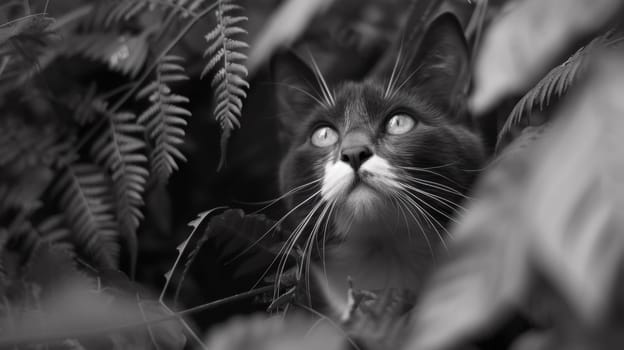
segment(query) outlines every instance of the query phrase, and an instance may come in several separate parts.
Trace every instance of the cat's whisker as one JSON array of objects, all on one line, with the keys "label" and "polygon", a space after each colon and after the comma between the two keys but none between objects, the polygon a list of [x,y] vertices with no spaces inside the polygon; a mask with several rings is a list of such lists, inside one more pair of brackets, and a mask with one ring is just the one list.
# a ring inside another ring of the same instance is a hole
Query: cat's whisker
[{"label": "cat's whisker", "polygon": [[[303,268],[305,264],[305,270],[306,286],[310,286],[310,275],[311,257],[311,253],[319,231],[321,225],[331,205],[331,202],[327,202],[316,221],[309,236],[305,246],[304,247],[304,254],[305,258],[302,264],[300,271],[300,275],[303,275]],[[309,291],[308,287],[308,296],[310,299]]]},{"label": "cat's whisker", "polygon": [[394,64],[390,78],[390,79],[384,93],[384,98],[389,98],[389,97],[394,89],[395,81],[397,73],[398,74],[397,70],[399,66],[401,60],[402,48],[402,43],[401,45]]},{"label": "cat's whisker", "polygon": [[275,287],[275,291],[274,295],[276,298],[279,291],[279,287],[281,284],[281,279],[287,263],[288,257],[294,248],[294,247],[301,236],[312,217],[316,212],[323,204],[323,201],[319,201],[314,207],[306,216],[303,220],[295,229],[289,238],[285,243],[278,253],[278,257],[284,252],[283,256],[280,260],[278,267],[277,277]]},{"label": "cat's whisker", "polygon": [[[297,210],[302,206],[320,194],[321,191],[319,190],[308,197],[295,206],[283,216],[263,234],[255,241],[250,246],[246,248],[240,253],[232,259],[230,261],[235,259],[243,255],[255,246],[271,232],[275,229],[282,223],[286,220],[285,219]],[[273,265],[277,260],[282,250],[280,250],[275,258],[267,267],[256,283],[254,284],[253,288],[257,287],[258,284],[262,282],[262,281]]]},{"label": "cat's whisker", "polygon": [[[430,219],[430,217],[425,209],[422,207],[410,197],[409,193],[405,193],[405,199],[411,206],[417,210],[425,221],[427,226],[433,229],[436,233],[439,238],[443,241],[443,240],[440,233],[437,229],[437,228]],[[432,258],[436,258],[431,248],[431,243],[427,242],[432,252]],[[423,231],[425,235],[426,235],[426,231]]]},{"label": "cat's whisker", "polygon": [[429,221],[436,232],[438,237],[440,240],[445,249],[448,250],[448,247],[445,240],[443,235],[441,235],[439,230],[436,227],[436,225],[444,231],[447,237],[451,237],[451,234],[444,225],[439,222],[432,214],[425,210],[425,214],[428,218],[429,216]]},{"label": "cat's whisker", "polygon": [[406,78],[399,86],[395,88],[393,93],[392,93],[391,97],[394,97],[398,91],[399,91],[416,75],[424,65],[422,62],[420,65],[416,67],[414,71],[406,77]]},{"label": "cat's whisker", "polygon": [[[409,192],[406,192],[406,200],[415,208],[419,211],[425,220],[428,224],[436,233],[441,242],[445,249],[447,249],[446,242],[441,234],[432,220],[433,219],[442,229],[448,233],[444,227],[423,208],[416,202],[412,199],[417,197],[411,197]],[[427,242],[430,247],[431,246],[427,238]],[[432,257],[435,258],[433,252],[432,253]],[[426,233],[422,233],[425,235],[426,237]],[[427,202],[422,202],[425,203]]]},{"label": "cat's whisker", "polygon": [[282,86],[292,89],[305,95],[313,100],[320,105],[326,108],[332,106],[325,102],[320,99],[316,96],[308,91],[304,89],[294,85],[283,83],[274,83],[275,85]]},{"label": "cat's whisker", "polygon": [[[445,231],[447,236],[451,236],[450,232],[446,228],[446,227],[439,222],[433,215],[426,210],[424,210],[423,213],[427,219],[427,220],[434,229],[438,235],[438,236],[445,246],[446,247],[445,241],[437,229],[435,225],[437,224],[443,231]],[[417,196],[413,193],[407,193],[414,200],[421,202],[428,207],[452,221],[457,222],[454,218],[450,216],[429,204],[428,202]]]},{"label": "cat's whisker", "polygon": [[[408,171],[418,171],[433,175],[440,177],[457,186],[465,189],[465,186],[462,185],[458,183],[454,180],[446,176],[431,170],[431,169],[440,168],[444,166],[432,167],[428,168],[414,167],[401,166],[397,166],[397,168]],[[453,165],[455,163],[449,163],[447,166]]]},{"label": "cat's whisker", "polygon": [[457,160],[452,162],[440,165],[431,166],[427,167],[404,166],[399,166],[400,168],[418,170],[425,170],[440,169],[455,165],[457,164]]},{"label": "cat's whisker", "polygon": [[321,193],[320,190],[311,195],[285,214],[277,221],[271,227],[249,246],[242,251],[233,258],[228,261],[228,263],[239,258],[253,248],[262,240],[269,234],[285,221],[285,219],[293,213],[302,206],[308,202]]},{"label": "cat's whisker", "polygon": [[317,179],[296,187],[290,190],[281,196],[272,200],[262,202],[258,202],[263,204],[268,203],[267,205],[261,208],[254,212],[254,214],[260,213],[261,212],[265,210],[291,195],[293,195],[298,192],[304,189],[321,181],[323,180],[321,179]]},{"label": "cat's whisker", "polygon": [[323,75],[314,58],[310,52],[309,54],[315,75],[324,96],[329,106],[335,106],[335,99]]},{"label": "cat's whisker", "polygon": [[393,200],[395,207],[399,209],[399,213],[402,215],[405,226],[407,231],[408,239],[412,239],[410,225],[409,226],[409,221],[407,217],[403,208],[403,206],[398,200],[393,197]]},{"label": "cat's whisker", "polygon": [[[421,194],[441,204],[447,208],[451,209],[452,211],[456,211],[460,209],[465,212],[467,209],[459,204],[453,201],[448,199],[429,192],[422,189],[417,188],[407,183],[402,183],[403,186],[409,189],[414,192]],[[455,220],[451,218],[447,216],[447,218]],[[424,203],[429,204],[425,201]]]},{"label": "cat's whisker", "polygon": [[[280,262],[278,269],[278,277],[276,287],[276,291],[277,291],[281,282],[281,277],[285,268],[288,256],[303,233],[315,213],[325,202],[320,201],[306,217],[294,232],[292,236],[292,240],[289,239],[286,243],[284,247],[288,246],[283,258]],[[303,277],[303,268],[311,263],[311,243],[315,237],[314,230],[308,237],[304,246],[302,253],[303,258],[299,267],[298,275]],[[309,286],[309,269],[306,272],[306,286]]]},{"label": "cat's whisker", "polygon": [[446,229],[447,228],[438,221],[435,217],[428,212],[429,211],[424,210],[424,214],[426,218],[429,218],[427,220],[430,225],[434,230],[435,231],[437,236],[441,242],[445,250],[448,250],[448,247],[446,241],[443,236],[438,229],[438,226],[447,235],[445,236],[450,236],[450,232]]},{"label": "cat's whisker", "polygon": [[410,208],[410,207],[422,213],[422,209],[418,205],[418,204],[414,202],[409,198],[405,192],[397,193],[397,199],[403,203],[405,209],[416,222],[426,242],[430,252],[433,259],[435,255],[431,243],[417,215],[414,214]]},{"label": "cat's whisker", "polygon": [[[326,274],[326,268],[324,260],[325,254],[325,242],[319,243],[316,238],[320,232],[320,226],[325,219],[325,229],[323,232],[323,239],[325,239],[328,224],[331,219],[331,213],[333,210],[335,201],[330,201],[325,208],[318,221],[313,230],[314,239],[312,242],[318,245],[322,244],[320,247],[322,256],[323,264],[323,270]],[[310,267],[312,263],[310,254],[308,257],[308,264],[307,268],[306,277],[308,285],[310,285]]]},{"label": "cat's whisker", "polygon": [[323,237],[321,245],[321,254],[322,266],[325,279],[325,280],[328,286],[329,283],[327,275],[326,262],[326,254],[327,232],[329,224],[332,214],[335,207],[336,201],[334,201],[336,200],[332,201],[330,206],[331,206],[325,225],[323,233]]},{"label": "cat's whisker", "polygon": [[413,193],[409,193],[408,195],[412,198],[423,204],[423,205],[444,217],[450,221],[452,221],[457,224],[457,220],[453,217],[444,212],[432,205],[422,198]]},{"label": "cat's whisker", "polygon": [[436,182],[418,178],[411,176],[404,176],[404,180],[407,180],[408,182],[417,184],[440,190],[440,191],[455,195],[465,199],[471,199],[470,197],[463,193],[449,186]]}]

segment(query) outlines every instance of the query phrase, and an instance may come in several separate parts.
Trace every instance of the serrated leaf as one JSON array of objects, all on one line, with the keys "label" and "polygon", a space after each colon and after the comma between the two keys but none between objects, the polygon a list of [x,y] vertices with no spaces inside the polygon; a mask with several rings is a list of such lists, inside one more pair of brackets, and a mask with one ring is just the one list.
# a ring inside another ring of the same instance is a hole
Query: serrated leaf
[{"label": "serrated leaf", "polygon": [[[226,209],[226,207],[218,207],[198,214],[196,218],[188,223],[189,226],[193,227],[193,229],[189,235],[178,247],[178,255],[171,269],[164,274],[166,281],[161,292],[159,300],[162,302],[164,301],[164,297],[167,291],[169,285],[171,281],[171,278],[177,267],[183,255],[186,248],[203,221],[209,216],[216,211]],[[182,281],[184,277],[184,273],[182,274]]]}]

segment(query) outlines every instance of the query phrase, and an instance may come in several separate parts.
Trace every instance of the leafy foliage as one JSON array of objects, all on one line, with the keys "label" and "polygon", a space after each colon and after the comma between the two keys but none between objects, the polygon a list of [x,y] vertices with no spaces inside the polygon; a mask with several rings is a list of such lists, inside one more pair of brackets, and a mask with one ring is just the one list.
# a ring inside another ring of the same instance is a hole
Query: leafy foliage
[{"label": "leafy foliage", "polygon": [[[103,109],[102,116],[108,119],[108,132],[103,132],[91,147],[94,160],[108,169],[111,173],[115,201],[116,215],[118,222],[119,231],[126,240],[130,251],[135,253],[138,249],[136,235],[136,231],[142,218],[141,207],[143,203],[143,195],[149,173],[146,168],[147,158],[144,154],[145,144],[142,138],[136,136],[143,132],[143,128],[135,122],[136,117],[130,113],[112,114]],[[132,256],[133,265],[137,257]]]},{"label": "leafy foliage", "polygon": [[[182,286],[198,256],[207,245],[218,253],[210,257],[233,272],[232,280],[252,276],[266,285],[279,279],[267,276],[289,234],[268,217],[222,208],[200,214],[191,224],[193,231],[178,247],[178,253],[157,301],[119,270],[122,250],[129,252],[131,278],[139,251],[137,237],[150,189],[162,187],[185,159],[185,140],[190,114],[189,98],[172,90],[185,91],[189,80],[210,75],[215,95],[214,116],[222,129],[222,156],[230,133],[238,127],[248,84],[243,24],[247,19],[233,0],[116,0],[104,2],[83,2],[84,7],[59,14],[57,20],[39,13],[56,13],[43,8],[30,9],[28,1],[11,1],[0,6],[0,43],[0,230],[0,348],[42,347],[81,349],[99,348],[181,350],[189,335],[201,348],[209,348],[182,317],[247,297],[270,294],[273,284],[177,312],[164,303],[174,283],[176,307]],[[617,151],[621,133],[621,55],[587,69],[589,60],[621,40],[611,33],[598,37],[550,73],[516,105],[503,133],[537,107],[542,108],[563,94],[586,72],[598,74],[548,128],[529,128],[492,167],[469,211],[456,229],[448,257],[433,274],[414,309],[415,296],[394,290],[375,292],[350,290],[348,317],[336,320],[309,309],[317,319],[291,319],[291,309],[299,307],[301,274],[277,286],[282,295],[274,293],[269,312],[289,311],[288,319],[244,318],[211,333],[207,345],[228,349],[263,348],[344,349],[344,337],[355,347],[399,349],[406,338],[409,348],[440,349],[462,344],[497,326],[510,312],[521,311],[549,333],[541,348],[620,349],[621,325],[618,314],[624,241],[620,232],[624,224],[617,214],[622,205],[622,160]],[[206,36],[205,60],[196,71],[184,41],[197,22],[214,13],[215,26]],[[482,24],[489,19],[488,1],[480,1],[469,28],[473,42],[479,42]],[[545,318],[533,313],[532,296],[547,304]],[[287,261],[303,267],[301,252],[294,251]],[[211,289],[224,284],[206,277]],[[309,8],[317,9],[332,1],[321,0]],[[418,5],[439,5],[430,1],[409,1]],[[309,19],[315,12],[303,9],[300,14]],[[292,21],[302,31],[305,23]],[[149,251],[149,239],[140,246]]]},{"label": "leafy foliage", "polygon": [[[121,242],[129,255],[132,276],[138,250],[137,231],[143,216],[142,209],[151,181],[165,183],[185,158],[181,151],[185,136],[186,117],[192,114],[182,105],[189,102],[188,98],[172,92],[172,85],[187,83],[183,57],[171,54],[195,24],[218,8],[218,32],[223,34],[221,44],[229,50],[214,61],[213,69],[232,61],[239,66],[229,67],[228,74],[240,70],[240,60],[234,49],[247,45],[239,40],[229,43],[239,20],[224,13],[237,7],[231,1],[227,3],[198,0],[115,0],[106,3],[88,4],[65,13],[57,20],[29,7],[28,3],[11,2],[0,6],[0,18],[8,18],[8,22],[0,25],[0,81],[3,95],[0,104],[10,109],[0,120],[0,167],[3,171],[0,181],[0,226],[25,227],[18,232],[40,232],[35,229],[61,208],[71,233],[62,230],[63,224],[49,237],[75,245],[79,258],[97,268],[114,268],[119,266]],[[66,75],[62,87],[48,85],[51,75],[68,60],[75,63],[78,56],[104,63],[109,70],[122,73],[129,83],[104,92],[100,81],[89,81],[87,89],[80,89],[87,62],[78,64],[79,69]],[[130,111],[146,108],[138,117]],[[239,81],[230,76],[224,85]],[[20,99],[7,99],[10,94],[24,97]],[[241,108],[241,99],[233,101]],[[58,39],[52,48],[51,39]]]},{"label": "leafy foliage", "polygon": [[101,169],[94,165],[77,163],[67,166],[61,174],[58,182],[52,191],[57,193],[67,221],[72,227],[76,243],[85,254],[93,259],[101,268],[114,268],[118,267],[119,245],[117,238],[117,226],[114,211],[114,200],[111,194],[111,185],[109,179]]},{"label": "leafy foliage", "polygon": [[203,54],[210,58],[202,73],[202,77],[219,66],[213,76],[211,84],[215,89],[217,99],[215,110],[215,116],[223,131],[222,138],[222,156],[220,167],[224,166],[225,156],[225,143],[234,129],[240,127],[239,119],[243,105],[243,100],[247,95],[245,91],[250,86],[246,80],[248,72],[243,63],[248,57],[239,51],[248,47],[247,43],[233,37],[248,33],[239,24],[248,18],[243,16],[230,16],[231,11],[241,10],[240,6],[232,4],[232,0],[217,0],[218,6],[216,11],[217,21],[217,26],[204,37],[210,45]]},{"label": "leafy foliage", "polygon": [[563,63],[550,71],[530,90],[518,101],[507,119],[500,132],[499,141],[507,134],[511,131],[512,127],[520,123],[523,117],[531,113],[533,109],[537,107],[540,111],[550,104],[553,99],[561,97],[579,77],[584,71],[589,57],[596,53],[620,43],[623,38],[615,36],[613,30],[595,38],[585,46],[581,48]]},{"label": "leafy foliage", "polygon": [[178,162],[187,160],[177,147],[182,144],[185,133],[183,128],[187,123],[183,117],[191,116],[190,111],[177,105],[190,102],[186,97],[172,93],[169,84],[189,79],[184,73],[184,68],[179,64],[182,59],[176,56],[166,56],[159,62],[156,72],[156,79],[151,83],[138,92],[137,98],[143,98],[148,97],[152,105],[139,116],[138,122],[146,127],[150,138],[155,143],[151,155],[153,172],[160,181],[166,181],[174,170],[178,169]]}]

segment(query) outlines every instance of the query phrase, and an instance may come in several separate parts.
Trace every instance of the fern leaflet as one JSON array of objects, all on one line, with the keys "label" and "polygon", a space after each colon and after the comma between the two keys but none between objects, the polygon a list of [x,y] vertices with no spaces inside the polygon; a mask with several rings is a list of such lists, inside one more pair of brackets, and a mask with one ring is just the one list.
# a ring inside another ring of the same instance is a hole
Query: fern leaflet
[{"label": "fern leaflet", "polygon": [[176,56],[165,56],[161,61],[156,69],[156,80],[144,87],[137,95],[139,99],[147,97],[152,104],[139,118],[139,123],[146,126],[150,138],[155,142],[151,155],[152,171],[160,181],[166,182],[173,171],[178,169],[177,161],[186,161],[185,157],[177,147],[182,144],[185,133],[183,128],[188,123],[183,117],[190,117],[192,113],[178,104],[189,102],[188,98],[172,93],[168,84],[189,79],[184,73],[184,68],[178,63],[184,59]]},{"label": "fern leaflet", "polygon": [[217,24],[215,28],[204,37],[210,46],[204,51],[204,57],[211,57],[201,74],[202,78],[217,67],[221,63],[220,67],[214,74],[211,84],[215,89],[216,99],[215,116],[222,129],[221,146],[222,155],[219,167],[223,166],[225,158],[225,144],[233,129],[241,126],[239,120],[243,105],[242,101],[247,95],[245,91],[250,86],[246,80],[248,71],[243,63],[248,57],[239,51],[248,48],[248,43],[232,38],[248,32],[240,27],[240,23],[246,21],[248,17],[240,16],[230,16],[231,11],[243,9],[239,6],[231,4],[232,0],[217,0],[218,6],[216,10]]},{"label": "fern leaflet", "polygon": [[123,113],[114,114],[102,109],[102,113],[108,120],[108,128],[94,141],[91,151],[96,161],[107,168],[111,172],[113,183],[113,189],[116,211],[119,227],[119,231],[127,243],[131,255],[132,267],[134,267],[138,245],[136,235],[136,231],[143,216],[141,210],[143,203],[143,195],[149,173],[145,166],[147,159],[143,152],[146,145],[142,138],[136,137],[135,134],[143,132],[144,128],[136,122],[135,114]]},{"label": "fern leaflet", "polygon": [[551,100],[562,96],[574,82],[583,72],[586,67],[587,58],[600,49],[613,46],[621,41],[623,37],[617,38],[613,38],[613,32],[610,31],[605,34],[597,37],[588,44],[577,51],[562,64],[554,68],[527,93],[518,101],[507,119],[500,132],[498,138],[499,143],[511,130],[513,126],[519,124],[524,116],[528,115],[536,107],[542,110],[550,104]]},{"label": "fern leaflet", "polygon": [[73,232],[73,241],[80,250],[100,267],[109,268],[116,268],[118,264],[119,249],[114,212],[114,207],[109,180],[105,173],[96,166],[89,164],[72,164],[65,167],[60,175],[59,181],[54,185],[53,192],[59,197],[60,205],[64,210],[64,214]]}]

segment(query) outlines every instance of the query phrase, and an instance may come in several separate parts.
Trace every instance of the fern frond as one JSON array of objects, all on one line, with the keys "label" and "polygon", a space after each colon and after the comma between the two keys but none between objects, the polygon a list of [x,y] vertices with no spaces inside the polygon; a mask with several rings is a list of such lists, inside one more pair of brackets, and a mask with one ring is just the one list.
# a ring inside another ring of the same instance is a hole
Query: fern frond
[{"label": "fern frond", "polygon": [[178,148],[182,144],[185,133],[183,128],[188,123],[183,117],[191,117],[191,112],[178,105],[189,102],[188,98],[173,93],[168,84],[188,80],[180,63],[183,59],[176,56],[165,56],[161,61],[156,69],[156,79],[141,90],[136,97],[140,99],[148,97],[151,105],[137,120],[147,128],[149,138],[153,140],[154,144],[151,154],[152,171],[160,181],[166,182],[173,171],[178,169],[178,161],[186,161],[185,157]]},{"label": "fern frond", "polygon": [[210,72],[214,72],[211,84],[215,90],[216,98],[215,117],[222,130],[221,144],[222,148],[220,167],[224,164],[226,150],[225,149],[226,142],[232,131],[240,126],[239,120],[243,105],[243,100],[247,95],[245,89],[249,89],[249,84],[246,79],[248,75],[248,71],[244,64],[247,59],[246,55],[239,51],[248,48],[248,44],[243,41],[233,38],[247,33],[245,29],[241,28],[240,24],[248,19],[243,16],[230,16],[231,11],[240,10],[240,6],[231,4],[232,0],[217,0],[218,6],[216,10],[217,24],[215,28],[204,37],[209,45],[204,53],[204,57],[211,57],[201,74],[202,78]]},{"label": "fern frond", "polygon": [[145,166],[148,160],[143,152],[146,145],[142,138],[138,138],[135,134],[143,132],[144,128],[136,122],[135,114],[123,113],[114,114],[102,109],[101,112],[108,121],[108,127],[93,144],[91,152],[97,163],[106,167],[111,174],[113,182],[112,186],[115,200],[116,216],[118,220],[119,232],[127,243],[128,249],[131,253],[132,266],[134,266],[138,249],[136,231],[143,216],[140,208],[144,205],[143,198],[145,187],[149,173]]},{"label": "fern frond", "polygon": [[120,248],[117,239],[117,227],[114,214],[114,204],[109,180],[105,173],[96,166],[89,164],[72,164],[67,166],[62,170],[59,180],[52,189],[59,199],[60,205],[64,210],[64,215],[72,230],[72,240],[85,257],[93,261],[99,266],[105,268],[117,268]]},{"label": "fern frond", "polygon": [[519,124],[525,116],[529,115],[535,108],[542,110],[550,104],[551,100],[561,97],[584,71],[589,57],[598,50],[613,46],[621,41],[623,37],[613,38],[613,32],[610,31],[603,35],[597,37],[588,44],[577,51],[562,64],[554,68],[528,92],[519,100],[508,117],[499,134],[498,139],[499,142],[511,131],[512,127]]}]

